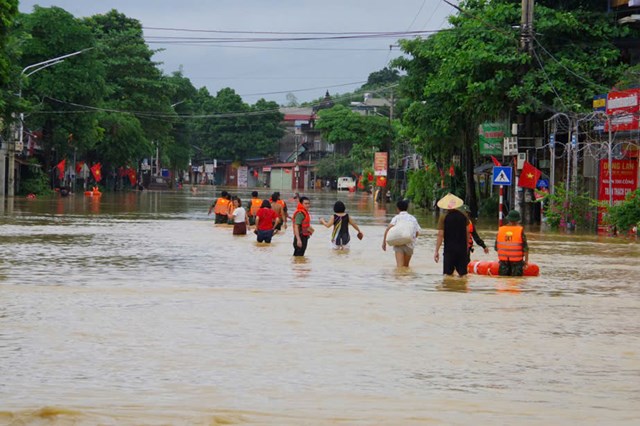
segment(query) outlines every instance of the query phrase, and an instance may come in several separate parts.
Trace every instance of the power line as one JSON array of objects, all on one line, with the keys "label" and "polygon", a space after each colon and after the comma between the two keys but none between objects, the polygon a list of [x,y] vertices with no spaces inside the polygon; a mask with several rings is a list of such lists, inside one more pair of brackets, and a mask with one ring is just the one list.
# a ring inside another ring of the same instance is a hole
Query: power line
[{"label": "power line", "polygon": [[[32,114],[61,114],[78,113],[103,112],[125,114],[147,119],[169,119],[173,120],[180,119],[197,119],[234,118],[248,116],[256,116],[276,113],[280,113],[280,108],[267,110],[253,111],[230,112],[214,114],[194,114],[190,115],[184,114],[169,114],[162,112],[121,110],[117,109],[91,106],[65,101],[47,96],[44,97],[62,105],[67,105],[79,108],[83,108],[85,110],[71,111],[33,111]],[[379,93],[391,88],[398,86],[398,83],[394,83],[368,92],[373,93]],[[333,98],[336,101],[346,100],[359,95],[355,93],[351,93]],[[312,107],[320,106],[322,101],[310,105]],[[357,83],[348,83],[343,85],[358,84]],[[302,89],[306,91],[312,89]]]},{"label": "power line", "polygon": [[533,37],[533,39],[544,52],[563,68],[568,72],[576,77],[589,84],[599,89],[603,89],[607,90],[605,87],[591,80],[589,80],[584,77],[579,75],[567,67],[546,49],[537,39],[538,38]]}]

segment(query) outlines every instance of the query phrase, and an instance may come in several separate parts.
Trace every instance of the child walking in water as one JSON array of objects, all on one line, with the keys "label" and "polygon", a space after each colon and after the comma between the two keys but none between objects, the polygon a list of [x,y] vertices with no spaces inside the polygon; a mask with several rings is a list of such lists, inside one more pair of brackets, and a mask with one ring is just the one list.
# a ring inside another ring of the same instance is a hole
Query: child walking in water
[{"label": "child walking in water", "polygon": [[328,222],[323,217],[319,220],[325,227],[329,228],[333,226],[331,241],[334,249],[338,249],[340,250],[349,248],[348,244],[350,240],[349,225],[350,225],[358,232],[357,237],[362,240],[363,234],[356,223],[350,217],[346,212],[346,207],[342,201],[337,201],[334,205],[334,214]]}]

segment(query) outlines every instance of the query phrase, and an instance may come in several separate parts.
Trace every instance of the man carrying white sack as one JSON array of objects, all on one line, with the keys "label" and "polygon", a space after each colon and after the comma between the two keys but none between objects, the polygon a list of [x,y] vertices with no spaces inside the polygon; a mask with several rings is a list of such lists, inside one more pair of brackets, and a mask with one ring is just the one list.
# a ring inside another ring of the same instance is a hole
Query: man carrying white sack
[{"label": "man carrying white sack", "polygon": [[416,240],[419,234],[420,227],[415,217],[407,212],[409,204],[409,200],[399,200],[396,205],[398,214],[393,217],[385,231],[382,246],[383,251],[386,251],[387,243],[394,247],[397,268],[408,267],[414,250]]}]

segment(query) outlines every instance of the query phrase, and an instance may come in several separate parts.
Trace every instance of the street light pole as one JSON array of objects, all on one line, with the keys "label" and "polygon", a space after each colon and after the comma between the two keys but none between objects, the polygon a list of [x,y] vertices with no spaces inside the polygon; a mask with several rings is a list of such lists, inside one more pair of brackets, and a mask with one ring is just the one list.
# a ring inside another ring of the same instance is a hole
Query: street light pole
[{"label": "street light pole", "polygon": [[[19,79],[19,89],[18,96],[20,100],[22,97],[22,77],[28,77],[44,69],[62,62],[67,58],[72,57],[93,49],[93,47],[91,47],[47,60],[27,66],[21,71]],[[8,186],[7,195],[12,198],[15,194],[15,158],[16,146],[15,141],[7,147],[9,148],[8,156]],[[24,112],[20,112],[19,123],[18,146],[23,147],[24,119]],[[4,187],[2,193],[4,195]]]}]

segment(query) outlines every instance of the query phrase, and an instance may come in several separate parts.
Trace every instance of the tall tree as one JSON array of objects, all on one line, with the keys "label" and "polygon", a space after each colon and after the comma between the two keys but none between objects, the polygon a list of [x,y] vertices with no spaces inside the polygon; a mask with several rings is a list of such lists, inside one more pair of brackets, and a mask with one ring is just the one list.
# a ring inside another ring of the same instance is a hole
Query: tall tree
[{"label": "tall tree", "polygon": [[[171,106],[171,99],[174,88],[164,77],[152,57],[155,52],[146,45],[140,22],[114,10],[102,15],[95,15],[85,20],[86,24],[90,27],[97,40],[100,61],[104,64],[108,86],[108,92],[103,105],[112,112],[105,112],[101,117],[101,124],[105,130],[104,137],[97,146],[94,155],[102,156],[104,161],[116,167],[137,161],[140,157],[152,155],[154,144],[164,152],[164,148],[170,143],[171,120],[175,113]],[[128,113],[128,117],[121,116]],[[137,137],[131,138],[134,133]]]},{"label": "tall tree", "polygon": [[215,96],[204,100],[202,105],[203,113],[208,116],[199,126],[198,133],[206,135],[207,139],[204,143],[205,152],[212,158],[219,158],[237,161],[243,161],[248,158],[275,154],[278,140],[284,135],[284,130],[281,124],[283,117],[279,111],[277,103],[259,100],[255,105],[251,106],[243,102],[241,97],[231,88],[223,88]]},{"label": "tall tree", "polygon": [[[0,119],[8,120],[12,108],[6,108],[7,104],[14,104],[15,93],[12,84],[16,79],[17,75],[17,70],[11,60],[14,55],[9,47],[10,45],[11,30],[14,20],[18,14],[18,0],[0,0]],[[3,129],[0,124],[0,131]]]},{"label": "tall tree", "polygon": [[[26,129],[42,128],[46,170],[52,162],[69,155],[76,149],[83,151],[91,148],[100,135],[95,114],[85,110],[86,114],[76,112],[84,105],[99,105],[105,91],[104,68],[98,58],[97,49],[92,49],[40,70],[33,68],[23,75],[21,86],[24,99],[31,104],[31,109],[26,117]],[[31,14],[21,16],[20,26],[22,41],[22,51],[21,66],[25,67],[67,54],[95,47],[95,40],[89,28],[80,21],[64,10],[56,7],[44,8],[36,6]]]}]

